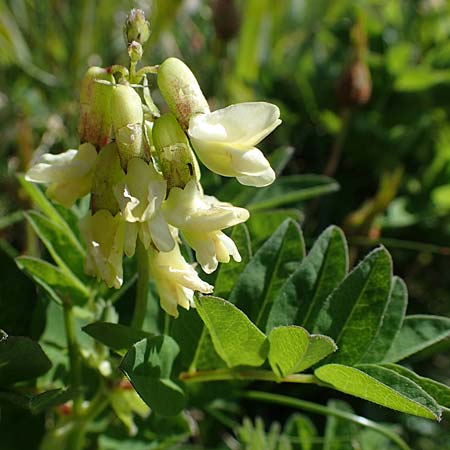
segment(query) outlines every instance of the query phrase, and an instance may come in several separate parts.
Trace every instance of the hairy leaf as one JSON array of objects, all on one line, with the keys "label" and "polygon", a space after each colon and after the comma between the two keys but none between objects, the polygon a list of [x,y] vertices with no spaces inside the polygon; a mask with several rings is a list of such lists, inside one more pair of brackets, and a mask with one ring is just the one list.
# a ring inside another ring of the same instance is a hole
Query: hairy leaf
[{"label": "hairy leaf", "polygon": [[209,331],[216,351],[229,367],[233,367],[241,365],[254,366],[260,366],[266,359],[268,352],[268,343],[266,337],[249,319],[244,313],[235,306],[225,300],[216,297],[208,296],[200,296],[195,302],[199,314]]}]

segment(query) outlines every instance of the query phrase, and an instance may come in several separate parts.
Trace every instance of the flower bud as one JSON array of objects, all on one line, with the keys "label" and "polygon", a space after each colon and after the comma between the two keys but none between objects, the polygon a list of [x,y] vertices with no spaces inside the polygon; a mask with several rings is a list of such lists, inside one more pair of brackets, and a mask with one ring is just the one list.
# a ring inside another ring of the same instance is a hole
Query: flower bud
[{"label": "flower bud", "polygon": [[110,110],[110,103],[112,91],[112,87],[107,85],[96,82],[96,80],[104,80],[112,83],[114,80],[112,75],[105,69],[93,66],[89,68],[86,73],[82,82],[80,97],[80,117],[78,127],[78,131],[81,143],[88,142],[92,144],[99,149],[108,143],[111,138],[111,130],[112,124]]},{"label": "flower bud", "polygon": [[142,46],[139,42],[133,41],[128,47],[128,53],[129,57],[132,62],[136,62],[140,61],[143,55],[143,50]]},{"label": "flower bud", "polygon": [[102,209],[108,210],[114,216],[119,210],[119,206],[114,193],[113,188],[124,180],[125,174],[122,169],[117,146],[115,143],[111,143],[101,149],[98,155],[94,172],[91,194],[91,206],[92,214]]},{"label": "flower bud", "polygon": [[159,68],[157,80],[160,91],[172,112],[173,112],[184,129],[186,130],[189,125],[189,120],[194,114],[201,113],[208,113],[210,110],[207,102],[195,77],[187,65],[179,59],[171,57],[165,60]]},{"label": "flower bud", "polygon": [[144,11],[140,9],[132,9],[127,17],[124,27],[124,38],[127,45],[135,41],[141,44],[143,44],[147,41],[150,36],[150,23],[146,20]]},{"label": "flower bud", "polygon": [[116,143],[119,149],[119,154],[122,166],[126,170],[127,163],[132,157],[144,157],[142,129],[143,113],[141,98],[131,86],[127,85],[118,85],[114,87],[111,99],[111,105],[112,121],[115,135]]},{"label": "flower bud", "polygon": [[184,188],[189,181],[193,179],[198,181],[200,177],[199,167],[186,135],[172,113],[166,113],[156,120],[152,131],[154,145],[158,155],[160,167],[167,184],[169,190],[174,187]]}]

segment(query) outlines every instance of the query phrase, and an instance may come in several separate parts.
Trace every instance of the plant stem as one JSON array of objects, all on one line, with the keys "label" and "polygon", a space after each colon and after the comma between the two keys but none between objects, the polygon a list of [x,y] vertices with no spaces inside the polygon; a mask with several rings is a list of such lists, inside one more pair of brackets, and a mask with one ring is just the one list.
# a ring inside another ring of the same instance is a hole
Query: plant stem
[{"label": "plant stem", "polygon": [[327,176],[332,177],[335,173],[339,164],[342,152],[344,142],[347,135],[348,127],[350,122],[351,112],[350,108],[344,108],[341,114],[341,119],[342,121],[340,130],[335,140],[326,166],[323,173]]},{"label": "plant stem", "polygon": [[411,450],[411,449],[404,440],[399,437],[395,432],[368,419],[354,414],[338,410],[321,405],[306,401],[292,398],[287,396],[257,391],[248,391],[241,394],[245,398],[283,405],[327,416],[333,416],[342,419],[364,426],[380,433],[388,438],[403,450]]},{"label": "plant stem", "polygon": [[82,389],[81,391],[82,380],[80,352],[75,332],[75,321],[73,313],[73,308],[71,304],[67,302],[64,302],[63,307],[65,330],[70,364],[71,386],[74,392],[73,405],[73,413],[76,418],[80,413],[83,400]]},{"label": "plant stem", "polygon": [[137,271],[138,275],[136,293],[135,307],[131,324],[131,326],[137,329],[142,329],[147,309],[148,293],[149,271],[149,258],[148,254],[140,240],[138,238],[136,251],[137,257]]},{"label": "plant stem", "polygon": [[85,438],[88,424],[96,418],[104,409],[108,404],[108,398],[105,394],[104,390],[101,387],[91,401],[88,407],[83,411],[78,420],[74,420],[74,426],[70,441],[70,450],[83,450],[85,442]]},{"label": "plant stem", "polygon": [[179,377],[183,382],[200,382],[213,381],[236,380],[255,380],[279,382],[302,383],[311,383],[321,385],[323,384],[312,374],[293,374],[282,377],[277,377],[276,374],[271,371],[254,369],[255,370],[247,369],[243,370],[231,369],[217,369],[213,370],[209,370],[193,372],[182,372]]}]

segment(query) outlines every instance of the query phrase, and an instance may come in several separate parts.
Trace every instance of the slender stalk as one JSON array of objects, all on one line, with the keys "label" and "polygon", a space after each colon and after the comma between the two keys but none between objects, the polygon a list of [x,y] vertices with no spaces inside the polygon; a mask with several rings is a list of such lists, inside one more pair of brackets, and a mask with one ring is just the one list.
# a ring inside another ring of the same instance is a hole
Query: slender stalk
[{"label": "slender stalk", "polygon": [[137,82],[141,82],[140,81],[144,75],[145,76],[147,74],[157,74],[158,72],[159,66],[157,65],[155,66],[145,66],[138,70],[135,75]]},{"label": "slender stalk", "polygon": [[73,314],[73,308],[71,304],[66,301],[63,306],[64,320],[66,337],[69,356],[70,366],[71,386],[74,390],[73,409],[74,416],[76,417],[80,414],[83,398],[81,387],[82,387],[82,376],[81,369],[82,371],[81,363],[80,352],[75,332],[75,320]]},{"label": "slender stalk", "polygon": [[137,62],[131,61],[130,62],[129,77],[129,81],[131,84],[136,83],[137,83],[136,70],[136,68]]},{"label": "slender stalk", "polygon": [[91,421],[93,421],[105,408],[108,404],[108,398],[105,394],[104,390],[101,387],[91,401],[89,405],[82,413],[78,419],[74,421],[69,450],[83,450],[87,431],[87,427]]},{"label": "slender stalk", "polygon": [[346,420],[367,427],[384,435],[397,445],[401,450],[411,450],[407,443],[394,432],[389,429],[378,424],[366,418],[350,413],[338,410],[321,405],[306,401],[292,398],[287,396],[257,391],[249,391],[243,392],[242,396],[249,399],[284,405],[298,409],[303,410],[322,415],[335,417]]},{"label": "slender stalk", "polygon": [[137,329],[142,329],[147,309],[148,295],[149,269],[149,258],[148,254],[140,240],[138,238],[136,251],[137,257],[137,268],[138,276],[136,292],[136,298],[134,311],[131,326]]},{"label": "slender stalk", "polygon": [[75,331],[75,321],[73,313],[73,308],[70,302],[65,301],[63,305],[63,309],[65,329],[68,351],[69,355],[71,384],[74,393],[73,396],[73,409],[72,418],[74,426],[70,431],[69,440],[69,448],[72,450],[80,450],[83,448],[84,440],[84,436],[75,425],[78,421],[81,414],[83,401],[81,363],[80,352]]},{"label": "slender stalk", "polygon": [[299,383],[310,383],[319,385],[323,385],[313,374],[293,374],[282,377],[278,377],[272,371],[255,369],[255,370],[248,369],[244,370],[228,369],[216,369],[214,370],[209,370],[193,372],[182,372],[179,377],[183,382],[199,382],[214,381],[237,380],[254,380],[280,382]]},{"label": "slender stalk", "polygon": [[324,170],[324,175],[332,177],[336,171],[339,164],[342,153],[343,145],[346,137],[351,116],[351,111],[348,107],[342,110],[341,116],[342,122],[340,130],[335,140],[326,166]]}]

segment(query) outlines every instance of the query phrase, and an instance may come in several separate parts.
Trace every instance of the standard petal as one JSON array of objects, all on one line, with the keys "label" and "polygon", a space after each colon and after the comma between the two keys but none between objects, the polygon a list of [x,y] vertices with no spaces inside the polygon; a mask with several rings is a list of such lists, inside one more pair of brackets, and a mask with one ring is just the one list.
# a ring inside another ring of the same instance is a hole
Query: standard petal
[{"label": "standard petal", "polygon": [[213,142],[227,143],[241,149],[253,147],[274,130],[281,122],[279,118],[280,114],[279,108],[275,105],[264,102],[251,102],[232,105],[227,107],[207,114],[199,114],[192,117],[189,124],[188,134],[195,139]]}]

